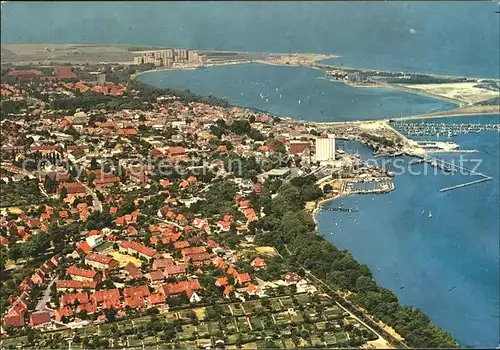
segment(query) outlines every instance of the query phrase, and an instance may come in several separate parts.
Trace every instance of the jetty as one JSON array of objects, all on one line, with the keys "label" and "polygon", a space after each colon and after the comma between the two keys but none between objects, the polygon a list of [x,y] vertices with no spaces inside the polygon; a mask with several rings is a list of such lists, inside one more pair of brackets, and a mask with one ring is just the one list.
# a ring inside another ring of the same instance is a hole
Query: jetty
[{"label": "jetty", "polygon": [[345,212],[357,212],[360,210],[357,208],[351,208],[333,207],[323,207],[320,209],[328,211]]},{"label": "jetty", "polygon": [[443,188],[438,191],[440,192],[445,192],[460,188],[461,188],[473,185],[479,183],[491,180],[494,178],[488,176],[488,177],[483,178],[478,180],[472,181],[465,183],[460,184],[449,187]]},{"label": "jetty", "polygon": [[460,169],[463,172],[468,172],[468,174],[481,177],[481,179],[475,180],[460,184],[440,189],[439,192],[445,192],[474,185],[480,183],[492,180],[494,178],[492,177],[464,167],[444,160],[439,160],[435,158],[427,157],[422,161],[428,162],[437,167],[439,167],[445,171],[450,172],[455,172]]}]

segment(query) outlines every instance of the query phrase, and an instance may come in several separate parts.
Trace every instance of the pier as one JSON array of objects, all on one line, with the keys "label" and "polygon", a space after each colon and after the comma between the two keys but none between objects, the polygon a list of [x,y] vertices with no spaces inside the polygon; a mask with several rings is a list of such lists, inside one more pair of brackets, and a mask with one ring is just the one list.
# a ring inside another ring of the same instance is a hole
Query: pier
[{"label": "pier", "polygon": [[360,210],[356,208],[351,208],[333,207],[323,207],[320,209],[328,211],[346,212],[357,212]]},{"label": "pier", "polygon": [[457,185],[451,186],[452,187],[443,188],[438,191],[442,192],[445,192],[460,188],[461,188],[473,185],[479,183],[487,181],[492,180],[492,177],[488,177],[490,176],[483,178],[478,180],[472,181],[465,183]]},{"label": "pier", "polygon": [[439,161],[442,166],[447,166],[447,169],[451,169],[454,173],[457,169],[463,171],[467,171],[469,174],[482,177],[481,179],[476,180],[456,185],[440,189],[439,192],[445,192],[474,185],[482,182],[489,181],[493,179],[492,177],[472,170],[459,165],[442,160],[438,160],[434,158],[431,158],[433,162]]},{"label": "pier", "polygon": [[481,179],[475,180],[460,184],[440,189],[439,192],[445,192],[474,185],[482,182],[489,181],[493,179],[493,177],[484,174],[447,161],[439,159],[426,156],[419,159],[413,159],[408,163],[410,166],[424,163],[428,163],[432,166],[439,169],[449,173],[454,173],[458,171],[466,172],[470,175],[477,176],[481,177]]}]

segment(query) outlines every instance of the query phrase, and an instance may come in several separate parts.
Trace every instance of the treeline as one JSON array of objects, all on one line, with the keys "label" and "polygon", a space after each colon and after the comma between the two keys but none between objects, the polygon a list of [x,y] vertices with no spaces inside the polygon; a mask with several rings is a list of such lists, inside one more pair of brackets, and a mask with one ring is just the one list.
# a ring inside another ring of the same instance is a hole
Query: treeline
[{"label": "treeline", "polygon": [[405,84],[434,84],[455,83],[459,83],[472,81],[468,78],[448,78],[438,77],[426,75],[417,75],[411,74],[410,78],[390,78],[386,79],[386,83]]},{"label": "treeline", "polygon": [[251,116],[249,120],[243,119],[235,120],[229,125],[222,119],[218,119],[210,128],[212,133],[220,139],[223,135],[231,132],[240,135],[247,135],[251,138],[256,141],[262,141],[265,139],[263,134],[259,130],[252,128],[250,123],[255,121],[255,117]]},{"label": "treeline", "polygon": [[306,200],[311,200],[315,194],[318,198],[320,194],[310,190],[315,186],[312,179],[300,182],[299,181],[281,186],[276,197],[270,200],[269,184],[264,185],[262,195],[266,203],[264,209],[266,216],[256,224],[259,229],[256,238],[256,244],[276,246],[281,252],[291,251],[288,259],[291,264],[299,264],[329,285],[332,289],[354,292],[349,298],[353,303],[362,307],[377,319],[391,326],[404,338],[406,343],[412,347],[457,347],[458,345],[451,335],[433,324],[427,316],[418,309],[400,305],[397,297],[389,290],[378,285],[374,280],[368,267],[357,262],[349,252],[339,250],[315,231],[315,224],[309,213],[302,209]]},{"label": "treeline", "polygon": [[25,100],[2,100],[0,103],[0,109],[2,114],[11,114],[11,113],[15,114],[20,113],[21,110],[27,108],[27,104]]},{"label": "treeline", "polygon": [[130,89],[134,89],[139,91],[138,96],[151,102],[156,102],[156,98],[164,95],[168,95],[175,96],[179,98],[180,102],[187,103],[196,102],[203,103],[216,106],[224,107],[228,107],[230,106],[227,100],[209,95],[210,96],[201,96],[192,92],[188,90],[183,90],[168,88],[157,88],[140,82],[135,79],[129,86]]},{"label": "treeline", "polygon": [[25,179],[15,182],[10,182],[6,183],[2,180],[0,180],[0,190],[1,194],[0,199],[0,207],[21,206],[30,205],[40,203],[44,200],[44,198],[39,188],[37,180],[33,179]]}]

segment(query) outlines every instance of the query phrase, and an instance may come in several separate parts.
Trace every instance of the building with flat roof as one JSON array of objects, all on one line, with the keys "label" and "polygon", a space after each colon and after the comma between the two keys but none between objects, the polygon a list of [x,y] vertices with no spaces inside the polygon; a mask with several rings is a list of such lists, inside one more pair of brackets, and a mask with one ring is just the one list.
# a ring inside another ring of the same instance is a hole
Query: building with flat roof
[{"label": "building with flat roof", "polygon": [[315,152],[316,150],[315,159],[317,161],[322,162],[335,161],[335,135],[330,134],[326,137],[319,137],[316,139]]},{"label": "building with flat roof", "polygon": [[290,168],[281,168],[279,169],[273,169],[268,172],[267,173],[267,177],[271,179],[283,179],[287,177],[291,174],[291,172]]}]

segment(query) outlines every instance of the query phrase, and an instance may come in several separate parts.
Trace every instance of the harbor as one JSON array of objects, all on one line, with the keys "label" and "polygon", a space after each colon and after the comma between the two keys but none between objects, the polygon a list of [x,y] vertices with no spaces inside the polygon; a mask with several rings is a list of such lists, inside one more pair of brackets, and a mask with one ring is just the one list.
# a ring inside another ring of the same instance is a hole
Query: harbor
[{"label": "harbor", "polygon": [[426,122],[422,121],[416,122],[411,122],[393,121],[389,123],[392,127],[410,137],[414,137],[418,138],[423,137],[450,138],[462,134],[478,133],[487,131],[500,132],[500,124],[496,123],[490,123],[486,124],[478,123],[456,123],[434,122]]}]

